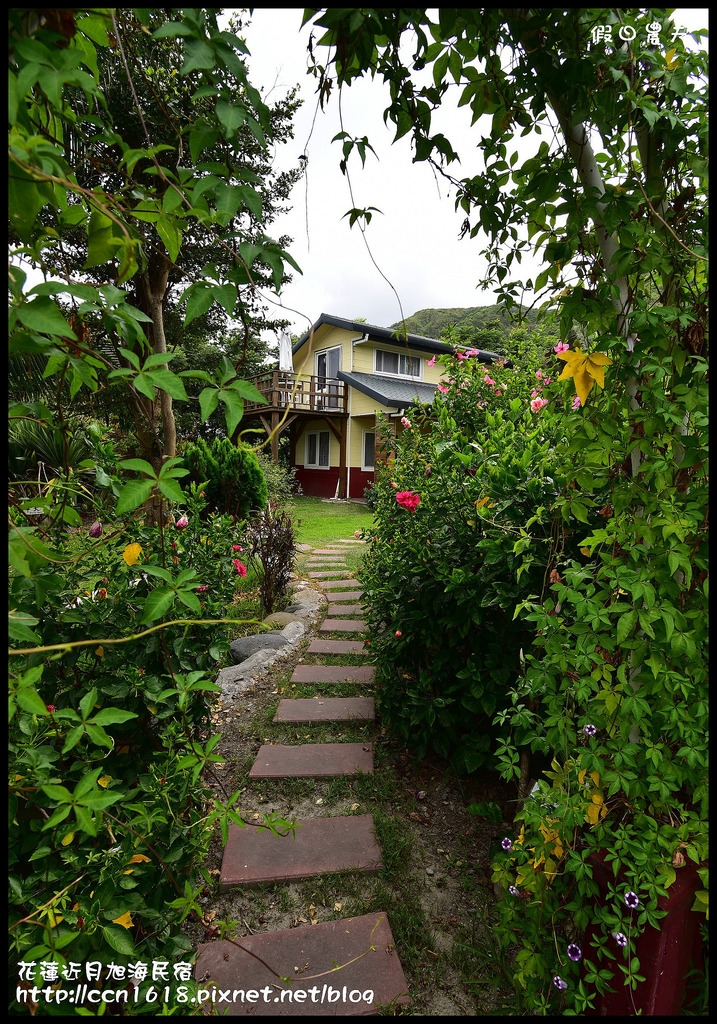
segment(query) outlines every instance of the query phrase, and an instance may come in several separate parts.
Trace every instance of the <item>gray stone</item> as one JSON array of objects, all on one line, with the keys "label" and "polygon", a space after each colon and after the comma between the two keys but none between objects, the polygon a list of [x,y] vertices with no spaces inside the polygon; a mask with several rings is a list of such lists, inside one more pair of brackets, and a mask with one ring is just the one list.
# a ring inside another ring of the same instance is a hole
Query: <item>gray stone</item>
[{"label": "gray stone", "polygon": [[290,640],[279,633],[270,632],[263,634],[257,634],[237,639],[231,642],[230,647],[235,663],[240,664],[244,662],[252,655],[262,650],[276,650],[289,644]]},{"label": "gray stone", "polygon": [[274,612],[268,616],[263,620],[263,624],[274,627],[275,626],[281,628],[291,622],[299,621],[299,616],[285,612]]}]

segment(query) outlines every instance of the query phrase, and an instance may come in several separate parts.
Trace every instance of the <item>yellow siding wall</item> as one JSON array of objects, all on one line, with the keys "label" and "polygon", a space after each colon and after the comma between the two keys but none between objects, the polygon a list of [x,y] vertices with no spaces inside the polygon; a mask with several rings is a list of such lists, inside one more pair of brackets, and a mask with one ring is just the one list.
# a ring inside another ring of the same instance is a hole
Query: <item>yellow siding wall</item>
[{"label": "yellow siding wall", "polygon": [[306,433],[314,431],[328,431],[330,448],[329,457],[330,468],[339,467],[339,443],[330,430],[325,419],[321,418],[313,419],[302,420],[302,432],[297,439],[296,445],[295,464],[301,466],[305,466],[305,449]]}]

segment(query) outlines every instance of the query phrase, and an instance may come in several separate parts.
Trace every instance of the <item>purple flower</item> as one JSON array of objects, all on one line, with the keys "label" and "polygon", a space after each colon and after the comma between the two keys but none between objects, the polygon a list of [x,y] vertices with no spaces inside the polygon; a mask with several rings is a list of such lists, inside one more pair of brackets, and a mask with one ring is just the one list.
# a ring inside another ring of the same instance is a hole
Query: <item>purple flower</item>
[{"label": "purple flower", "polygon": [[636,909],[639,905],[640,902],[637,894],[629,890],[624,897],[624,901],[626,905],[631,909]]},{"label": "purple flower", "polygon": [[612,935],[617,943],[620,947],[624,947],[628,945],[628,940],[624,933],[618,932],[613,932]]},{"label": "purple flower", "polygon": [[583,731],[586,736],[593,736],[597,733],[597,728],[592,724],[589,723],[584,726]]},{"label": "purple flower", "polygon": [[519,891],[517,887],[513,885],[511,885],[508,890],[510,894],[514,896],[518,896],[519,895]]},{"label": "purple flower", "polygon": [[576,961],[580,960],[582,956],[582,952],[579,946],[575,944],[569,944],[567,950],[568,955],[571,960]]},{"label": "purple flower", "polygon": [[503,850],[508,851],[512,848],[512,841],[507,837],[502,840],[501,847],[502,845]]},{"label": "purple flower", "polygon": [[553,979],[553,983],[558,990],[565,990],[568,986],[566,982],[557,974]]},{"label": "purple flower", "polygon": [[103,529],[102,525],[99,521],[95,521],[91,526],[88,531],[91,538],[97,538],[101,536]]}]

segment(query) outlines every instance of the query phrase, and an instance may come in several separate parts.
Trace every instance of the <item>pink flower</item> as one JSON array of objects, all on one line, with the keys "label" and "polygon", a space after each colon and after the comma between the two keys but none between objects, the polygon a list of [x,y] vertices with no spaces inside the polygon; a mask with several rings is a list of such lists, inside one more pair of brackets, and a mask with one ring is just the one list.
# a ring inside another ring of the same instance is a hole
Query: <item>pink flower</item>
[{"label": "pink flower", "polygon": [[247,569],[238,559],[234,559],[233,563],[239,576],[246,577],[247,573]]},{"label": "pink flower", "polygon": [[399,505],[414,512],[420,502],[420,497],[416,492],[408,491],[401,491],[396,494],[396,500]]},{"label": "pink flower", "polygon": [[176,522],[176,528],[180,530],[187,528],[188,523],[188,518],[185,514]]},{"label": "pink flower", "polygon": [[561,342],[553,348],[556,354],[560,354],[568,351],[569,347],[568,343]]},{"label": "pink flower", "polygon": [[468,356],[477,356],[480,354],[480,350],[473,348],[469,349],[467,349],[465,354]]},{"label": "pink flower", "polygon": [[396,638],[400,638],[402,635],[401,631],[400,630],[396,630],[395,633]]},{"label": "pink flower", "polygon": [[198,587],[197,588],[197,592],[200,593],[204,592],[208,590],[208,585],[203,585]]},{"label": "pink flower", "polygon": [[232,550],[235,551],[243,551],[242,546],[236,544],[232,546]]},{"label": "pink flower", "polygon": [[411,422],[406,416],[402,417],[400,422],[404,428],[409,428],[412,426]]},{"label": "pink flower", "polygon": [[576,410],[581,407],[581,403],[580,396],[576,395],[573,400],[572,405],[572,410]]},{"label": "pink flower", "polygon": [[427,362],[427,366],[432,367],[435,365],[436,358],[435,354],[431,359],[426,361]]},{"label": "pink flower", "polygon": [[530,405],[533,412],[535,413],[539,412],[542,407],[548,404],[548,400],[541,398],[536,398],[531,401]]},{"label": "pink flower", "polygon": [[446,394],[448,391],[448,387],[444,386],[442,383],[437,385],[437,390],[442,394]]},{"label": "pink flower", "polygon": [[361,531],[360,530],[356,530],[354,534],[354,537],[360,539],[361,535]]}]

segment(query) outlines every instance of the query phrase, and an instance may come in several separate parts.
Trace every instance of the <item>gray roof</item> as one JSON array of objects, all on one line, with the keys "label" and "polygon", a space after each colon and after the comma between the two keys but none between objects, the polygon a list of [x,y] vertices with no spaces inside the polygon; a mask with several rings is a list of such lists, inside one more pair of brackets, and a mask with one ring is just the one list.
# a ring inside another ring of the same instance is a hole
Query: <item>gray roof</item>
[{"label": "gray roof", "polygon": [[384,343],[405,346],[407,340],[412,347],[433,352],[451,352],[451,346],[446,343],[416,335],[408,334],[399,338],[397,330],[384,328],[368,324],[362,321],[354,321],[323,313],[310,330],[305,333],[293,347],[293,353],[297,352],[308,340],[312,332],[318,329],[323,323],[351,331],[357,331],[368,336],[372,340],[378,340]]},{"label": "gray roof", "polygon": [[[370,341],[377,341],[385,345],[392,345],[405,349],[407,344],[410,348],[435,354],[452,352],[467,346],[454,346],[442,341],[408,333],[402,336],[397,329],[380,327],[359,321],[353,321],[323,313],[304,335],[292,346],[293,355],[309,340],[311,333],[324,324],[363,334]],[[489,364],[494,362],[500,357],[495,353],[481,350],[478,361]],[[507,360],[505,365],[512,367],[511,361]]]},{"label": "gray roof", "polygon": [[371,373],[338,371],[338,378],[353,387],[384,405],[399,408],[404,408],[419,403],[431,403],[435,397],[436,386],[418,381],[398,379]]}]

